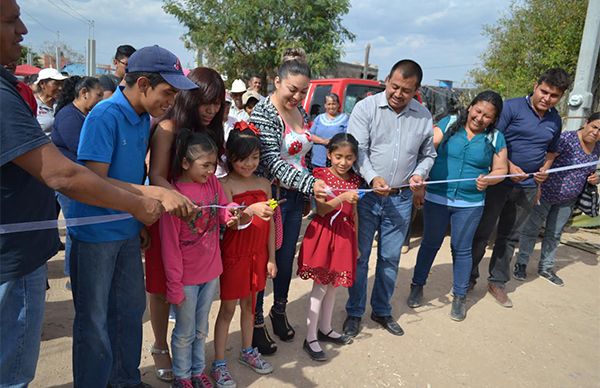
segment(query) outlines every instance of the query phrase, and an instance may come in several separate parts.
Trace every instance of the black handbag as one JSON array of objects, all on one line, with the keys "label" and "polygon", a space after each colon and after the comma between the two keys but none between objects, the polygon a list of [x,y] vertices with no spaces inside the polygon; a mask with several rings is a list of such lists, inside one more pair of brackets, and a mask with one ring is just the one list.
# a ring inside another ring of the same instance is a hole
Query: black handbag
[{"label": "black handbag", "polygon": [[589,217],[595,217],[599,215],[600,196],[598,190],[597,186],[586,182],[586,183],[582,192],[578,198],[576,205],[576,207]]}]

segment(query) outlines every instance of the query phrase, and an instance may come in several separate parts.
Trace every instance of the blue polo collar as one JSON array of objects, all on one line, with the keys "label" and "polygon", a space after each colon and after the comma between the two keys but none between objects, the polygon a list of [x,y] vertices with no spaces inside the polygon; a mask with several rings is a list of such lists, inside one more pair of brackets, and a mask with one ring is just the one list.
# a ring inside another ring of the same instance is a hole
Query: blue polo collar
[{"label": "blue polo collar", "polygon": [[118,106],[124,115],[131,125],[136,125],[140,123],[145,116],[149,116],[149,114],[145,112],[141,114],[137,114],[137,113],[127,98],[123,93],[124,86],[119,86],[111,97],[112,101]]}]

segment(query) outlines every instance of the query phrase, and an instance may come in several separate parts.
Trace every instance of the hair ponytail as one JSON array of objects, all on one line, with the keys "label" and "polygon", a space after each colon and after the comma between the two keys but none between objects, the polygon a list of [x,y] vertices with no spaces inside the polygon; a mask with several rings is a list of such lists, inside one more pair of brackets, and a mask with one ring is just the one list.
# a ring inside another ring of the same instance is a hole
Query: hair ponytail
[{"label": "hair ponytail", "polygon": [[101,84],[98,78],[92,77],[88,77],[72,76],[64,81],[62,88],[61,93],[58,99],[57,106],[55,111],[55,115],[63,108],[78,98],[79,94],[83,89],[90,90],[95,88]]},{"label": "hair ponytail", "polygon": [[181,175],[183,171],[183,160],[187,159],[190,163],[199,158],[204,153],[217,153],[217,147],[215,143],[207,133],[194,132],[187,128],[180,128],[175,139],[175,147],[171,171],[172,177],[177,177]]},{"label": "hair ponytail", "polygon": [[55,111],[55,115],[59,111],[64,107],[70,103],[73,102],[76,97],[75,91],[77,84],[83,77],[77,76],[71,76],[63,82],[62,89],[57,102],[57,106]]}]

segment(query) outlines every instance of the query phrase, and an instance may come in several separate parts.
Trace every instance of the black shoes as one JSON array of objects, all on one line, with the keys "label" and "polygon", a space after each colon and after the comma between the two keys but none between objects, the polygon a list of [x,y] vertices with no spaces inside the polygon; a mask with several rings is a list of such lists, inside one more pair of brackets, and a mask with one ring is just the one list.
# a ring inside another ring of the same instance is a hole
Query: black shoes
[{"label": "black shoes", "polygon": [[277,345],[273,339],[270,336],[264,324],[262,327],[254,327],[253,332],[252,343],[252,347],[257,348],[259,352],[263,355],[269,355],[275,353],[277,350]]},{"label": "black shoes", "polygon": [[391,316],[378,316],[372,313],[371,318],[372,320],[378,323],[382,326],[389,332],[394,335],[398,336],[402,336],[404,333],[403,329],[400,326]]},{"label": "black shoes", "polygon": [[450,315],[451,319],[455,321],[463,321],[466,317],[466,296],[460,296],[454,295]]},{"label": "black shoes", "polygon": [[353,341],[352,337],[348,335],[344,334],[339,337],[332,337],[329,335],[333,332],[333,328],[329,333],[325,334],[319,330],[317,332],[317,338],[319,341],[328,342],[339,345],[346,345],[352,343]]},{"label": "black shoes", "polygon": [[551,270],[542,270],[538,271],[538,275],[543,278],[547,280],[554,285],[562,287],[564,284],[563,280],[555,274],[553,270],[549,269]]},{"label": "black shoes", "polygon": [[526,271],[526,265],[524,264],[518,264],[518,263],[514,265],[513,275],[514,279],[521,281],[525,281],[527,276]]},{"label": "black shoes", "polygon": [[293,340],[295,334],[295,330],[291,326],[287,320],[287,317],[285,313],[276,313],[272,308],[269,314],[273,327],[274,332],[282,341],[287,342]]},{"label": "black shoes", "polygon": [[420,307],[422,305],[423,293],[423,286],[421,285],[411,284],[410,288],[410,292],[409,296],[407,300],[407,305],[412,308]]},{"label": "black shoes", "polygon": [[359,317],[349,316],[349,314],[343,324],[343,333],[347,336],[352,337],[356,337],[360,331],[360,326],[361,318]]},{"label": "black shoes", "polygon": [[323,350],[319,351],[316,351],[312,350],[309,344],[312,343],[318,342],[318,340],[314,340],[309,343],[305,338],[303,345],[303,349],[305,350],[312,360],[319,361],[326,361],[327,357],[324,351]]}]

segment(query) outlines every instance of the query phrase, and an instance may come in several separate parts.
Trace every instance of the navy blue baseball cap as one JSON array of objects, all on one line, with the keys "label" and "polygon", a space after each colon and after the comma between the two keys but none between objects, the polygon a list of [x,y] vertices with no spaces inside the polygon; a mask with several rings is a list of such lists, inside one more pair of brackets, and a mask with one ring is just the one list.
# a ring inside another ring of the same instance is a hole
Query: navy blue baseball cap
[{"label": "navy blue baseball cap", "polygon": [[173,53],[157,45],[142,48],[138,50],[129,57],[126,69],[126,73],[137,72],[159,73],[163,77],[165,81],[173,87],[180,90],[187,90],[199,88],[198,86],[184,75],[180,61]]}]

